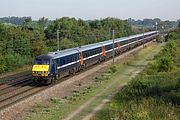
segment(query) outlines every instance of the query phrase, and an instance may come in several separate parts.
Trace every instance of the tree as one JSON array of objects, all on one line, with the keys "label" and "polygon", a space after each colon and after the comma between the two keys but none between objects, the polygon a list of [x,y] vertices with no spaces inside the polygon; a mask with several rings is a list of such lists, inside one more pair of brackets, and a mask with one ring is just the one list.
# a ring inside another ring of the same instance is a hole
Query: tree
[{"label": "tree", "polygon": [[43,17],[39,19],[38,22],[37,22],[40,30],[44,31],[45,28],[47,24],[48,20],[48,18]]},{"label": "tree", "polygon": [[27,17],[24,21],[23,26],[25,27],[29,27],[32,21],[31,17]]},{"label": "tree", "polygon": [[[100,20],[89,21],[85,21],[81,20],[82,19],[77,20],[74,18],[63,17],[63,18],[55,20],[52,24],[49,25],[45,31],[46,38],[49,39],[56,39],[56,31],[59,30],[60,30],[60,38],[61,40],[66,38],[73,42],[78,44],[80,46],[86,44],[88,44],[102,41],[106,40],[111,39],[110,33],[110,29],[114,29],[116,33],[115,36],[116,38],[119,37],[127,36],[132,34],[132,29],[130,24],[126,21],[115,18],[108,18]],[[63,45],[62,48],[64,48]]]},{"label": "tree", "polygon": [[180,30],[180,23],[179,21],[178,27]]},{"label": "tree", "polygon": [[66,38],[62,39],[60,42],[61,48],[59,49],[63,49],[72,48],[78,46],[78,44],[73,41],[70,40]]},{"label": "tree", "polygon": [[17,67],[19,67],[26,64],[31,64],[34,57],[35,56],[45,53],[46,51],[45,36],[43,32],[36,30],[30,30],[25,28],[25,29],[19,26],[10,26],[2,24],[0,24],[0,66],[0,73],[12,70]]}]

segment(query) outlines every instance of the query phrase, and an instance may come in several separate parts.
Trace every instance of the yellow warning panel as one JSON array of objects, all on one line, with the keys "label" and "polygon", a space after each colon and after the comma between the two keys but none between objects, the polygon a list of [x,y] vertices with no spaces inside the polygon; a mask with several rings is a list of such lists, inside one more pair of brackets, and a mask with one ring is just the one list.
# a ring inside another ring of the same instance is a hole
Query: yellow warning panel
[{"label": "yellow warning panel", "polygon": [[48,72],[49,68],[49,65],[33,65],[32,71],[43,71]]}]

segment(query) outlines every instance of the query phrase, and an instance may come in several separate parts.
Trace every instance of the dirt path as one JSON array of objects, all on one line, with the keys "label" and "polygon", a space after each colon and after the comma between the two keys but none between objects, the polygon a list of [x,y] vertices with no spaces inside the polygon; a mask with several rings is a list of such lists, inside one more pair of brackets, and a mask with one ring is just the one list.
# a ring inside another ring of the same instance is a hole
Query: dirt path
[{"label": "dirt path", "polygon": [[[157,47],[153,51],[149,51],[149,52],[145,57],[140,60],[136,60],[138,61],[134,63],[130,65],[129,65],[127,69],[125,69],[125,71],[120,74],[116,75],[116,76],[113,82],[110,84],[104,89],[94,96],[90,98],[90,99],[80,106],[79,107],[78,109],[70,113],[64,120],[79,119],[88,120],[92,118],[98,111],[102,109],[104,105],[108,103],[114,96],[118,91],[120,91],[123,86],[127,84],[128,80],[129,81],[134,77],[141,71],[145,68],[148,63],[148,59],[154,58],[152,57],[157,54],[161,49],[161,47],[159,46]],[[90,113],[86,113],[83,111],[90,111],[89,108],[90,107],[92,107],[93,101],[94,103],[99,96],[104,96],[104,98],[99,105],[95,106],[92,108]],[[105,96],[104,93],[108,92],[112,87],[116,87],[116,91],[111,92],[110,94]],[[119,84],[119,80],[121,80],[122,79],[126,79],[127,82],[121,83],[123,84]],[[82,117],[77,117],[77,116],[81,116]],[[118,84],[120,85],[117,85]]]}]

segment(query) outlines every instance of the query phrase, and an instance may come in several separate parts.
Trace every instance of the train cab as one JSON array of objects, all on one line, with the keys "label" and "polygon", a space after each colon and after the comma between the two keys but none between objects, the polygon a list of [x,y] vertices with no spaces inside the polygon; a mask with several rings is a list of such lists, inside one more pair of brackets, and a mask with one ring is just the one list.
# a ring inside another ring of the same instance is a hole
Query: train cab
[{"label": "train cab", "polygon": [[32,73],[33,79],[35,83],[39,83],[46,84],[54,82],[58,79],[57,65],[52,58],[52,56],[48,55],[40,55],[39,57],[38,55],[34,61],[34,64],[32,68]]}]

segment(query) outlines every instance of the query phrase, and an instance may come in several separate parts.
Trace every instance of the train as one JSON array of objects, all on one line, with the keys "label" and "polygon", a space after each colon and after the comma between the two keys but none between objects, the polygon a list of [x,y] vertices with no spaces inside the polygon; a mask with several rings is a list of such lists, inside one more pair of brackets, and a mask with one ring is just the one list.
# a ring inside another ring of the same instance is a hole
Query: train
[{"label": "train", "polygon": [[128,37],[118,38],[113,40],[109,40],[102,42],[91,44],[73,48],[63,50],[54,52],[50,52],[47,54],[40,55],[35,58],[34,63],[32,67],[32,74],[33,80],[35,83],[46,84],[50,84],[54,83],[59,79],[68,75],[72,75],[84,69],[97,63],[100,63],[108,59],[112,58],[113,54],[116,55],[114,56],[120,55],[130,50],[142,45],[155,39],[156,39],[158,31],[150,31],[152,32],[141,33],[143,34],[132,35]]}]

